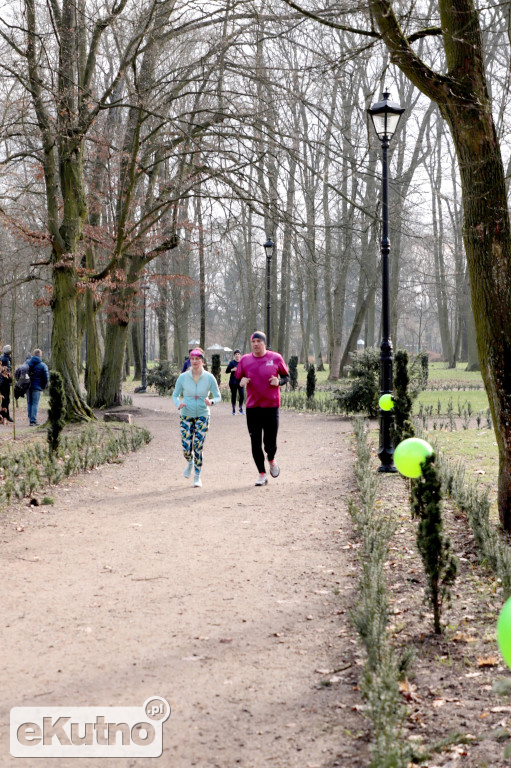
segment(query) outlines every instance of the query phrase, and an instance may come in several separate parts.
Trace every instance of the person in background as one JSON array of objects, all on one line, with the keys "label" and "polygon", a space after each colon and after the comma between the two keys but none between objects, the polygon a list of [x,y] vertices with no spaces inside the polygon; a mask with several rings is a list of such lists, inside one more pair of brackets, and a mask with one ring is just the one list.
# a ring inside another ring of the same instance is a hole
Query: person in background
[{"label": "person in background", "polygon": [[49,373],[47,365],[42,360],[42,351],[36,348],[28,363],[30,379],[30,386],[27,392],[27,407],[29,422],[31,426],[38,426],[37,418],[39,403],[42,391],[47,387],[49,380]]},{"label": "person in background", "polygon": [[203,452],[204,442],[209,428],[210,416],[210,406],[222,401],[216,379],[212,374],[204,370],[204,352],[200,347],[190,350],[190,369],[183,373],[178,377],[172,398],[180,414],[180,427],[183,453],[188,465],[183,473],[185,478],[189,478],[195,468],[193,487],[202,487],[201,473],[203,462]]},{"label": "person in background", "polygon": [[190,354],[191,350],[189,350],[189,355],[185,357],[181,371],[181,374],[185,372],[189,369],[191,365],[190,358]]},{"label": "person in background", "polygon": [[30,354],[26,356],[25,362],[16,368],[14,375],[15,380],[14,395],[16,403],[20,397],[24,397],[30,386],[30,379],[29,366],[28,364],[32,356]]},{"label": "person in background", "polygon": [[9,413],[10,398],[12,379],[12,350],[10,345],[5,345],[2,350],[2,354],[0,357],[0,380],[1,412],[4,419],[9,422],[14,422]]},{"label": "person in background", "polygon": [[239,413],[244,414],[243,408],[245,391],[236,377],[236,370],[241,357],[241,351],[237,348],[234,352],[233,359],[227,364],[226,373],[230,374],[229,385],[231,392],[232,415],[236,415],[236,402],[237,396],[239,403]]},{"label": "person in background", "polygon": [[289,372],[286,364],[280,354],[266,349],[266,335],[261,331],[255,331],[251,337],[252,352],[241,357],[236,372],[236,377],[240,382],[240,386],[246,387],[247,395],[246,411],[247,425],[251,440],[252,454],[259,473],[255,486],[265,486],[268,481],[262,444],[263,443],[269,463],[270,475],[275,478],[279,476],[280,469],[275,460],[279,422],[280,391],[279,387],[287,383],[289,379]]}]

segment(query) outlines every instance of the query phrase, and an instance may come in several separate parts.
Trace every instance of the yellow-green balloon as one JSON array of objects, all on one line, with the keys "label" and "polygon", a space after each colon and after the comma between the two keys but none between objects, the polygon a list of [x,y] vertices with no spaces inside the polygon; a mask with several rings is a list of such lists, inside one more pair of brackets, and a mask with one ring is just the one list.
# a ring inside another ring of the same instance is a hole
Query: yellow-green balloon
[{"label": "yellow-green balloon", "polygon": [[497,624],[497,639],[499,648],[507,666],[511,668],[511,597],[504,604],[500,612]]},{"label": "yellow-green balloon", "polygon": [[398,444],[394,452],[394,463],[399,472],[403,475],[410,478],[419,478],[422,474],[421,465],[427,458],[433,454],[433,449],[428,442],[419,438],[408,438]]},{"label": "yellow-green balloon", "polygon": [[385,411],[389,411],[393,409],[394,403],[392,395],[387,393],[382,395],[379,399],[379,407]]}]

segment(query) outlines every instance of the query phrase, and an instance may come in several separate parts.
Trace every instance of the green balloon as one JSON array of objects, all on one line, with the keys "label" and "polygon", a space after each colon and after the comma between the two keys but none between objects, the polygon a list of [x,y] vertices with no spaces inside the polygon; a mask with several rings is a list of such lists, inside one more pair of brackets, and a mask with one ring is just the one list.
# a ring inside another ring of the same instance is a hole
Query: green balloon
[{"label": "green balloon", "polygon": [[391,394],[383,394],[379,399],[379,407],[384,411],[388,411],[392,410],[394,406],[394,402],[393,398]]},{"label": "green balloon", "polygon": [[511,668],[511,597],[504,604],[500,612],[497,624],[497,639],[499,648],[506,665]]},{"label": "green balloon", "polygon": [[410,478],[419,478],[422,474],[421,465],[427,458],[433,454],[433,449],[429,443],[424,440],[417,438],[408,438],[398,444],[394,452],[394,463],[399,472],[403,475]]}]

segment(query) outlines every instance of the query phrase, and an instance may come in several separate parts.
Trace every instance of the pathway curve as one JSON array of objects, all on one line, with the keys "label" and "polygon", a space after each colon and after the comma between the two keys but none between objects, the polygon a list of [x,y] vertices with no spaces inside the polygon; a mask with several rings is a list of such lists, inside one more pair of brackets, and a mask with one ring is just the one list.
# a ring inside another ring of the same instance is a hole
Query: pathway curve
[{"label": "pathway curve", "polygon": [[[343,500],[353,489],[350,423],[333,417],[282,412],[278,456],[282,476],[262,488],[254,488],[255,475],[244,416],[232,417],[227,403],[215,407],[206,446],[202,489],[196,489],[182,475],[185,464],[179,448],[177,415],[171,401],[151,395],[137,395],[133,404],[141,409],[135,420],[153,433],[151,444],[117,464],[109,465],[66,482],[53,491],[54,507],[15,507],[1,528],[3,556],[0,565],[3,599],[0,730],[1,766],[68,768],[78,763],[68,759],[14,759],[8,752],[9,711],[12,706],[83,706],[88,705],[137,706],[153,695],[167,697],[173,710],[164,728],[164,750],[161,759],[108,759],[108,768],[262,767],[289,768],[368,765],[365,741],[356,741],[365,727],[358,709],[356,642],[346,613],[356,587],[356,568],[350,544],[350,524]],[[87,762],[87,768],[107,765],[99,759]]]}]

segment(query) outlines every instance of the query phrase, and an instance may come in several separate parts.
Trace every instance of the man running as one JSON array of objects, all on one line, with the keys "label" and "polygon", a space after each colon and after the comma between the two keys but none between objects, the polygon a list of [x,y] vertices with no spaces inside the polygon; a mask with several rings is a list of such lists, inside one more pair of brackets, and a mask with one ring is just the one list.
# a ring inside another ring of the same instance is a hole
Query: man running
[{"label": "man running", "polygon": [[246,407],[247,425],[251,440],[252,454],[259,473],[255,486],[265,486],[268,481],[262,444],[267,455],[271,477],[276,478],[281,472],[275,460],[277,448],[277,436],[279,423],[280,387],[289,381],[289,373],[288,368],[280,354],[266,349],[266,336],[262,331],[255,331],[251,337],[252,352],[242,356],[236,370],[236,377],[240,382],[240,386],[245,387],[247,396]]}]

